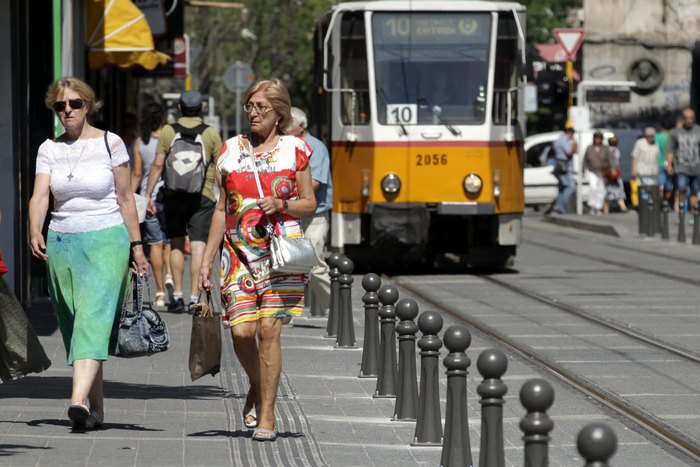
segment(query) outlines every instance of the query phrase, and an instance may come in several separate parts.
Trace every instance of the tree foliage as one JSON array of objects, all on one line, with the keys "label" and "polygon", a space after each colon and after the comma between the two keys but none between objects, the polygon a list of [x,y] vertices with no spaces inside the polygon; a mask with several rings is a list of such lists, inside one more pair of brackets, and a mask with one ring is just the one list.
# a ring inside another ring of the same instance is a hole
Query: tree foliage
[{"label": "tree foliage", "polygon": [[577,11],[583,7],[583,0],[522,0],[519,2],[527,7],[527,28],[528,42],[532,44],[539,43],[553,43],[554,39],[552,31],[556,28],[567,28],[580,26],[577,16]]},{"label": "tree foliage", "polygon": [[200,8],[188,6],[185,13],[186,21],[186,30],[191,39],[192,49],[196,51],[196,57],[192,65],[193,84],[199,90],[214,96],[217,102],[217,112],[225,119],[234,114],[235,95],[224,87],[222,80],[225,70],[237,60],[250,64],[257,78],[280,78],[287,84],[294,105],[308,110],[311,99],[313,53],[312,38],[315,19],[333,3],[326,0],[245,0],[243,9]]}]

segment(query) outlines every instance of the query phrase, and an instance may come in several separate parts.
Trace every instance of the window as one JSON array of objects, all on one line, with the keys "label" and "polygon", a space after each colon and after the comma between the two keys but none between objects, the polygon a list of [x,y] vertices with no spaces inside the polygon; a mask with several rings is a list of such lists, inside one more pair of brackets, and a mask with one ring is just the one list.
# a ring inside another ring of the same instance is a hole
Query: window
[{"label": "window", "polygon": [[512,13],[503,13],[499,15],[497,37],[494,82],[494,92],[493,119],[494,123],[503,125],[508,123],[508,106],[510,101],[511,121],[517,120],[518,93],[516,89],[520,59],[518,55],[518,32],[515,20]]},{"label": "window", "polygon": [[340,51],[340,69],[341,89],[353,89],[355,93],[355,99],[353,103],[353,93],[344,91],[341,95],[341,111],[343,124],[349,124],[353,123],[365,125],[369,123],[370,114],[368,80],[365,25],[364,17],[362,12],[344,13],[341,24]]}]

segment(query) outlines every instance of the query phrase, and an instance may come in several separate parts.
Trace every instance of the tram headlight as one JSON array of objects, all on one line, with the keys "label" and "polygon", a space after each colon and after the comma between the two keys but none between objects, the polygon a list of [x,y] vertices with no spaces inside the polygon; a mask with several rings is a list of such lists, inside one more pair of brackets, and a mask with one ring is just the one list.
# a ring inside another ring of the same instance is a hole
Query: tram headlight
[{"label": "tram headlight", "polygon": [[463,185],[466,192],[470,194],[476,194],[480,192],[483,186],[482,180],[477,174],[471,173],[464,178]]},{"label": "tram headlight", "polygon": [[381,183],[381,187],[384,193],[389,194],[394,194],[398,193],[401,187],[401,182],[399,178],[396,174],[390,173],[382,177]]}]

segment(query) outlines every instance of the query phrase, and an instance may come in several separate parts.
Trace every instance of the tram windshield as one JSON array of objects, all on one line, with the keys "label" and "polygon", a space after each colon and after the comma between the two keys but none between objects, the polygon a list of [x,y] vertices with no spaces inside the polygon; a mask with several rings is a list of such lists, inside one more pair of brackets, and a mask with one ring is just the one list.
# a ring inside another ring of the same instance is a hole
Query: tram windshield
[{"label": "tram windshield", "polygon": [[451,124],[474,125],[483,123],[485,118],[485,104],[489,63],[489,43],[491,23],[491,13],[475,13],[449,12],[429,13],[425,12],[397,13],[374,13],[372,21],[378,118],[380,123],[385,125],[442,124],[449,128]]}]

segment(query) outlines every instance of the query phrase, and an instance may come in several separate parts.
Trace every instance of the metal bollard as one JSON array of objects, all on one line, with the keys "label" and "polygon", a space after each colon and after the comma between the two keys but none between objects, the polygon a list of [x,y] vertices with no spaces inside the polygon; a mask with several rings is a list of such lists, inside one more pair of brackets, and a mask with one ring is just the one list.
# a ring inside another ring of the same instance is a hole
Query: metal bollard
[{"label": "metal bollard", "polygon": [[549,433],[554,427],[553,421],[549,417],[546,412],[554,402],[554,391],[550,383],[542,379],[532,379],[523,384],[520,393],[520,400],[527,413],[520,422],[520,428],[524,433],[523,439],[524,443],[524,467],[548,467],[548,444],[550,440]]},{"label": "metal bollard", "polygon": [[379,299],[377,293],[381,285],[381,280],[379,276],[370,272],[363,277],[362,283],[365,293],[362,298],[364,304],[365,318],[362,360],[359,378],[376,378],[378,374],[378,370],[379,362],[378,358],[379,344],[379,323],[378,319]]},{"label": "metal bollard", "polygon": [[450,352],[442,362],[447,369],[447,394],[445,427],[441,463],[441,467],[473,466],[472,460],[468,429],[467,394],[467,369],[471,362],[465,352],[471,343],[471,336],[469,331],[465,326],[453,325],[446,330],[443,337],[445,345]]},{"label": "metal bollard", "polygon": [[677,241],[680,243],[686,243],[685,220],[686,216],[685,211],[685,206],[679,203],[679,221]]},{"label": "metal bollard", "polygon": [[637,209],[638,217],[638,231],[639,235],[645,235],[648,231],[648,214],[647,205],[648,203],[646,187],[642,185],[638,185],[638,205]]},{"label": "metal bollard", "polygon": [[397,395],[393,420],[406,420],[415,421],[418,401],[418,394],[415,350],[418,327],[414,320],[418,314],[419,307],[413,299],[401,299],[396,306],[396,315],[400,320],[396,328],[399,342],[398,369],[398,382]]},{"label": "metal bollard", "polygon": [[693,220],[694,220],[693,224],[692,245],[696,245],[700,244],[700,226],[698,221],[700,220],[700,213],[696,208],[693,213]]},{"label": "metal bollard", "polygon": [[443,325],[443,320],[440,314],[434,311],[426,311],[419,316],[418,325],[422,335],[417,344],[421,351],[421,373],[418,411],[413,446],[430,445],[442,445],[443,437],[439,393],[439,378],[438,371],[440,350],[442,343],[438,335]]},{"label": "metal bollard", "polygon": [[326,261],[329,266],[330,286],[330,302],[327,325],[326,338],[336,338],[338,326],[338,316],[340,305],[340,301],[339,284],[338,279],[340,275],[340,271],[338,269],[338,265],[342,256],[338,253],[332,253],[327,259]]},{"label": "metal bollard", "polygon": [[654,194],[659,190],[655,188],[657,187],[649,186],[646,188],[647,192],[647,221],[646,225],[647,229],[646,234],[651,237],[654,237],[656,233],[656,218],[654,217],[655,207],[655,199]]},{"label": "metal bollard", "polygon": [[352,284],[354,280],[351,274],[354,268],[354,264],[349,258],[344,256],[338,263],[338,267],[340,274],[338,279],[339,285],[340,304],[338,318],[338,323],[336,347],[341,348],[352,348],[356,347],[356,343],[354,329],[354,323],[351,294]]},{"label": "metal bollard", "polygon": [[666,240],[670,240],[669,216],[670,207],[668,201],[664,199],[662,209],[662,239]]},{"label": "metal bollard", "polygon": [[662,202],[663,202],[661,194],[659,191],[658,187],[654,186],[652,191],[653,197],[654,206],[652,218],[654,223],[654,228],[656,233],[662,233],[662,219],[661,221]]},{"label": "metal bollard", "polygon": [[379,290],[378,295],[382,305],[379,310],[380,323],[380,346],[379,369],[375,393],[373,397],[378,398],[388,398],[396,396],[397,360],[395,330],[395,304],[398,299],[399,294],[395,286],[391,285],[383,285]]},{"label": "metal bollard", "polygon": [[504,396],[508,389],[501,379],[508,367],[508,359],[502,351],[495,349],[489,349],[481,352],[477,360],[477,369],[484,379],[477,388],[477,392],[481,397],[482,414],[481,419],[481,435],[479,467],[505,467],[503,432],[503,412]]},{"label": "metal bollard", "polygon": [[617,439],[615,433],[608,425],[601,423],[593,423],[584,427],[579,433],[577,437],[577,449],[586,462],[584,467],[608,467],[610,458],[614,455],[617,447]]},{"label": "metal bollard", "polygon": [[307,285],[306,288],[305,297],[308,297],[309,308],[309,312],[310,316],[315,317],[320,317],[324,316],[324,311],[321,302],[317,299],[316,294],[312,289],[312,288]]}]

